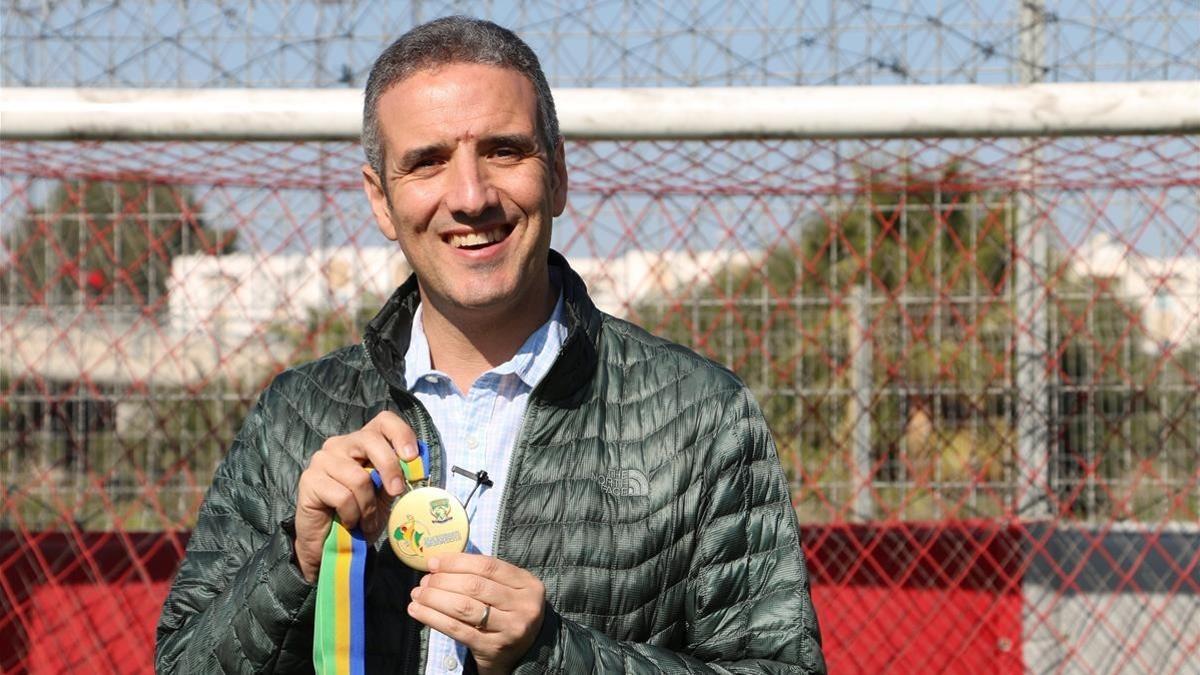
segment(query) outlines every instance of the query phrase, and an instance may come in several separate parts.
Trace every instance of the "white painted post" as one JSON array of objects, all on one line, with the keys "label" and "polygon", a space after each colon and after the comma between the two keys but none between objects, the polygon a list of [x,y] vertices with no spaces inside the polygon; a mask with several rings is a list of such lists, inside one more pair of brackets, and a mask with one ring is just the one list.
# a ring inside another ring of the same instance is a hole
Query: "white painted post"
[{"label": "white painted post", "polygon": [[865,286],[856,286],[848,297],[848,346],[851,363],[850,402],[847,408],[851,423],[852,481],[854,512],[855,520],[868,521],[875,517],[871,444],[871,394],[873,385],[872,370],[873,352],[871,340],[867,336],[867,329],[870,323],[868,296]]},{"label": "white painted post", "polygon": [[[1049,515],[1050,429],[1052,425],[1050,391],[1047,369],[1048,343],[1047,305],[1049,300],[1048,281],[1048,221],[1042,218],[1037,192],[1038,166],[1035,141],[1028,141],[1018,163],[1022,184],[1017,196],[1015,233],[1016,257],[1014,288],[1014,314],[1016,321],[1015,380],[1017,493],[1014,502],[1016,515],[1022,519],[1040,519]],[[1021,76],[1024,83],[1031,84],[1040,80],[1044,37],[1042,0],[1019,0],[1021,5]]]}]

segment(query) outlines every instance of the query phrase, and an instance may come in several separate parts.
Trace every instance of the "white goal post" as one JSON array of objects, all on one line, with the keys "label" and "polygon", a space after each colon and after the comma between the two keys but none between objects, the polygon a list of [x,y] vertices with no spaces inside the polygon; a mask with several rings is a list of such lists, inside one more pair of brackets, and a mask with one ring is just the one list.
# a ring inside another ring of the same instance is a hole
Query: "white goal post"
[{"label": "white goal post", "polygon": [[[599,89],[557,89],[554,94],[564,136],[574,139],[889,138],[919,137],[1176,134],[1200,132],[1200,81],[1166,82],[1041,84],[1004,86],[976,85]],[[353,89],[205,89],[7,88],[0,91],[0,140],[358,140],[361,121],[362,93]]]}]

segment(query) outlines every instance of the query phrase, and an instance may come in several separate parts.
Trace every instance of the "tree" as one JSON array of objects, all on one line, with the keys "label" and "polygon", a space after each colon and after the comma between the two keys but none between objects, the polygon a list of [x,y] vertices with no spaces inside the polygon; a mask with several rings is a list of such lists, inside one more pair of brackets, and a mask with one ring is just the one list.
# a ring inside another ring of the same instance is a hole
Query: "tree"
[{"label": "tree", "polygon": [[131,306],[157,312],[165,308],[165,290],[174,256],[189,253],[225,254],[236,249],[237,231],[209,228],[203,221],[190,192],[185,187],[128,180],[116,181],[63,181],[53,188],[44,204],[31,208],[6,236],[7,259],[0,268],[0,296],[12,304],[59,305],[93,304]]},{"label": "tree", "polygon": [[[35,372],[0,372],[0,447],[13,449],[4,462],[17,484],[34,485],[62,495],[59,505],[36,498],[19,500],[14,508],[27,525],[42,527],[69,512],[82,528],[106,528],[117,518],[127,526],[151,528],[164,526],[134,490],[149,471],[163,482],[186,488],[194,475],[206,481],[233,432],[220,411],[228,409],[240,417],[250,402],[213,390],[146,394],[121,390],[117,385],[46,379]],[[237,232],[206,226],[191,191],[184,187],[129,179],[118,181],[75,180],[58,182],[0,232],[0,305],[79,309],[98,306],[155,314],[166,311],[166,289],[174,256],[193,253],[225,254],[236,249]],[[155,502],[161,512],[177,515],[176,523],[195,510],[200,490],[163,491],[181,497],[173,504],[166,498]],[[120,430],[118,410],[123,406],[137,413],[126,417],[145,427],[136,431]],[[43,319],[35,312],[19,312],[31,323]],[[147,520],[135,519],[130,513],[141,510],[151,514]],[[92,490],[101,481],[108,493]],[[83,474],[87,483],[74,482]]]},{"label": "tree", "polygon": [[[729,266],[672,303],[648,302],[635,307],[634,318],[654,330],[727,364],[756,392],[793,479],[823,486],[823,494],[800,494],[807,519],[841,518],[854,500],[853,454],[867,428],[875,513],[908,517],[991,516],[1010,512],[1016,478],[1015,399],[1032,393],[1015,390],[1014,351],[1022,314],[1013,297],[1017,200],[1011,187],[966,174],[957,162],[932,175],[919,175],[905,165],[887,172],[862,166],[853,189],[829,198],[816,213],[797,222],[798,238],[762,252],[756,264]],[[1182,348],[1162,356],[1148,353],[1139,308],[1124,295],[1119,283],[1076,273],[1067,254],[1053,249],[1049,253],[1047,342],[1058,371],[1051,379],[1052,415],[1047,424],[1052,511],[1070,517],[1128,517],[1152,513],[1150,501],[1133,491],[1163,492],[1152,483],[1138,488],[1137,476],[1164,464],[1163,474],[1188,475],[1197,465],[1171,448],[1194,448],[1198,425],[1193,423],[1196,351]],[[1157,507],[1182,496],[1158,494]]]},{"label": "tree", "polygon": [[[758,265],[725,269],[674,308],[639,307],[639,319],[654,329],[714,357],[738,354],[728,365],[755,391],[773,430],[785,465],[793,474],[832,483],[848,481],[848,458],[859,415],[869,415],[872,471],[877,479],[902,483],[966,480],[1000,475],[1011,432],[1002,387],[991,386],[1008,376],[1004,366],[1012,328],[1008,283],[1013,260],[1012,227],[1015,199],[1002,189],[988,189],[953,162],[934,175],[920,175],[905,165],[890,172],[860,167],[855,188],[832,198],[816,213],[798,222],[799,238],[763,252]],[[866,345],[870,348],[869,382],[855,382],[856,357]],[[856,409],[855,388],[871,392],[865,410]],[[894,506],[912,497],[898,494]]]}]

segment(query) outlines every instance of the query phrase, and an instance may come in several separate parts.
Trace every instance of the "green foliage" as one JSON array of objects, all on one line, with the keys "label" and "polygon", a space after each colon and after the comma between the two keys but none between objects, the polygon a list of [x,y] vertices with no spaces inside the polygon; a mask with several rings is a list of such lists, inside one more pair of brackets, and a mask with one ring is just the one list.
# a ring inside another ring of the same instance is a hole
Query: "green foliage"
[{"label": "green foliage", "polygon": [[[125,391],[100,395],[90,392],[62,392],[41,398],[37,387],[28,384],[15,386],[4,409],[8,413],[0,427],[0,446],[8,450],[1,459],[9,507],[4,511],[0,528],[14,527],[13,517],[29,529],[60,529],[69,523],[83,530],[183,530],[191,528],[202,497],[253,400],[215,385],[200,391],[158,391],[152,396]],[[86,419],[80,415],[88,410],[100,411]]]},{"label": "green foliage", "polygon": [[184,187],[135,181],[62,181],[53,189],[44,204],[31,208],[6,236],[13,269],[0,272],[0,298],[11,304],[59,305],[87,303],[162,308],[172,259],[177,255],[195,253],[222,254],[236,250],[237,231],[218,230],[204,224],[190,192]]},{"label": "green foliage", "polygon": [[[168,529],[188,526],[201,495],[247,408],[247,400],[217,383],[202,391],[171,389],[155,391],[153,396],[111,385],[80,387],[74,382],[43,381],[20,372],[0,373],[0,444],[10,510],[5,516],[21,518],[24,527],[57,527],[70,520],[83,529]],[[71,306],[90,305],[164,312],[172,258],[191,253],[225,254],[237,249],[237,232],[206,226],[191,191],[185,187],[129,179],[116,181],[86,180],[64,181],[51,187],[46,197],[4,227],[3,236],[7,257],[0,272],[0,302],[6,305]]]},{"label": "green foliage", "polygon": [[[856,416],[871,414],[876,458],[894,455],[912,406],[937,406],[929,391],[948,388],[962,393],[953,393],[955,408],[995,407],[978,393],[1005,375],[1003,368],[1011,323],[1006,284],[1013,260],[1012,227],[1015,204],[1010,194],[982,190],[953,163],[934,177],[915,176],[905,168],[898,175],[862,168],[856,190],[830,199],[823,210],[798,222],[799,241],[765,251],[759,266],[726,268],[676,307],[647,304],[636,308],[636,318],[667,337],[688,344],[733,368],[760,397],[785,462],[797,475],[806,471],[801,456],[817,461],[817,471],[840,481],[845,466],[830,463],[830,457],[844,454]],[[871,390],[908,390],[900,398],[874,400],[868,413],[857,412],[850,403],[854,356],[870,338],[872,351]]]},{"label": "green foliage", "polygon": [[[952,163],[936,176],[915,176],[906,168],[892,174],[863,168],[856,189],[833,197],[815,214],[797,221],[794,241],[763,252],[758,264],[730,266],[678,299],[646,302],[634,308],[634,319],[731,367],[754,390],[772,427],[784,464],[798,484],[821,487],[798,494],[798,506],[806,519],[844,519],[854,500],[851,471],[857,432],[868,427],[876,515],[915,518],[997,516],[1010,513],[1016,480],[1015,400],[1031,393],[1016,391],[1014,350],[1024,317],[1014,303],[1016,195],[987,188]],[[1142,499],[1135,497],[1138,470],[1179,475],[1180,451],[1162,451],[1164,438],[1180,448],[1195,447],[1197,432],[1188,413],[1198,401],[1178,401],[1181,388],[1164,386],[1161,371],[1185,372],[1195,358],[1180,352],[1165,360],[1145,349],[1138,311],[1109,280],[1079,277],[1066,257],[1051,248],[1047,275],[1048,346],[1061,372],[1051,376],[1052,416],[1044,422],[1052,466],[1046,468],[1054,508],[1064,515],[1142,517]],[[1151,463],[1135,466],[1131,452]],[[870,400],[856,401],[856,392],[866,392]],[[1197,459],[1182,469],[1195,472]]]},{"label": "green foliage", "polygon": [[383,305],[384,299],[369,296],[360,301],[357,311],[347,311],[343,308],[325,309],[309,309],[306,321],[302,324],[281,323],[271,326],[268,331],[272,338],[281,340],[292,346],[292,353],[296,362],[315,359],[331,351],[359,341],[366,326]]},{"label": "green foliage", "polygon": [[[1148,345],[1137,307],[1121,296],[1119,284],[1113,279],[1064,276],[1057,287],[1056,320],[1057,375],[1055,461],[1052,469],[1060,510],[1076,516],[1105,515],[1115,518],[1156,518],[1167,512],[1185,520],[1197,518],[1197,500],[1186,485],[1200,468],[1200,455],[1194,451],[1200,442],[1200,423],[1195,411],[1200,409],[1200,391],[1196,387],[1196,374],[1200,372],[1200,348],[1183,346],[1164,351]],[[1175,483],[1175,490],[1165,489],[1163,483]]]}]

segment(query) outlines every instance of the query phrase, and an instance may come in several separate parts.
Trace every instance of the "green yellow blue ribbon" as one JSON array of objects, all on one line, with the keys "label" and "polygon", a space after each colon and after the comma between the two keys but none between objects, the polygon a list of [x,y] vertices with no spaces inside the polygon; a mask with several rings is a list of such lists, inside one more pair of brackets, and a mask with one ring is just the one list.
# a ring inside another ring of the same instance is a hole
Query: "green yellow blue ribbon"
[{"label": "green yellow blue ribbon", "polygon": [[[317,675],[365,675],[365,570],[369,544],[359,528],[348,529],[335,519],[324,543],[318,579],[314,627],[313,666]],[[410,483],[425,479],[428,459],[428,446],[422,441],[418,441],[419,456],[413,460],[399,462],[406,479]],[[369,469],[376,491],[382,488],[382,478],[376,470]]]},{"label": "green yellow blue ribbon", "polygon": [[[359,528],[348,529],[335,519],[324,543],[318,581],[314,629],[313,662],[315,672],[321,675],[365,675],[365,568],[368,551],[368,543]],[[372,470],[371,475],[377,490],[382,484],[378,472]]]}]

